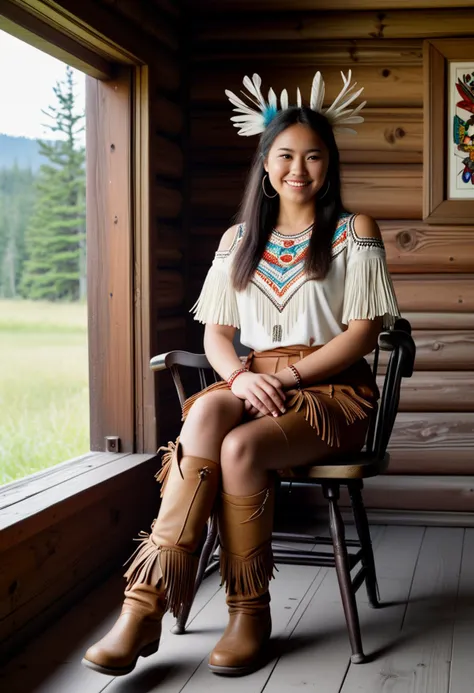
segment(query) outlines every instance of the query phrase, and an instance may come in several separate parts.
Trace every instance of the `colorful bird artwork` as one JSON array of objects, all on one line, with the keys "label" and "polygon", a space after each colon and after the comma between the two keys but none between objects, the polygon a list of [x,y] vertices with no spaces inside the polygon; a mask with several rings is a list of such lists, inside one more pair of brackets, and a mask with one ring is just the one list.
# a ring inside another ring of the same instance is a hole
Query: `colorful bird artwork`
[{"label": "colorful bird artwork", "polygon": [[461,157],[462,168],[459,173],[464,184],[474,184],[474,71],[471,73],[467,73],[457,80],[455,87],[462,100],[455,103],[458,108],[468,112],[471,116],[466,120],[455,114],[453,120],[453,138],[457,151],[461,153],[456,155]]}]

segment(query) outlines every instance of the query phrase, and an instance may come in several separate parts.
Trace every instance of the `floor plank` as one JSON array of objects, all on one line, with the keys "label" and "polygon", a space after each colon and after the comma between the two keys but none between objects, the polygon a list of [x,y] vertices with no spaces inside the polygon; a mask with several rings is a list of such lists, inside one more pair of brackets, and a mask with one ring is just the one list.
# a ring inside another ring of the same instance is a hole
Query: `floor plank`
[{"label": "floor plank", "polygon": [[474,675],[474,529],[466,529],[465,533],[459,590],[456,608],[456,618],[453,639],[453,653],[451,667],[451,677],[449,693],[464,693],[473,689]]},{"label": "floor plank", "polygon": [[457,528],[427,528],[415,572],[405,616],[400,630],[386,654],[378,658],[373,666],[364,666],[360,672],[352,666],[343,693],[448,693],[453,630],[464,530]]}]

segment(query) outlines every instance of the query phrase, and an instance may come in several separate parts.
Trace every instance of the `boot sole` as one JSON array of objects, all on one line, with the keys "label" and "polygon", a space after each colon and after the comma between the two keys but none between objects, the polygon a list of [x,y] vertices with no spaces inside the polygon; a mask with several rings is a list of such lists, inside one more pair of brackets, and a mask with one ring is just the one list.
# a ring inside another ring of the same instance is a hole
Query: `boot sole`
[{"label": "boot sole", "polygon": [[159,640],[144,647],[138,654],[135,660],[131,664],[126,667],[115,668],[103,666],[84,658],[82,660],[82,664],[88,668],[105,675],[114,676],[122,676],[132,672],[135,668],[139,657],[147,657],[158,652]]},{"label": "boot sole", "polygon": [[248,675],[253,673],[258,670],[264,666],[264,662],[259,660],[252,664],[247,666],[239,667],[227,667],[219,666],[208,664],[208,667],[213,674],[231,677],[239,677]]}]

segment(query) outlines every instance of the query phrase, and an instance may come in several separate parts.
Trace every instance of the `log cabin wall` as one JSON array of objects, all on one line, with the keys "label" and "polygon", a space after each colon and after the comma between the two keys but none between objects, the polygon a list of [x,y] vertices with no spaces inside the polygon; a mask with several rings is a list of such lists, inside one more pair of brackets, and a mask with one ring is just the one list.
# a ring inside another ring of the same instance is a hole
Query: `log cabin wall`
[{"label": "log cabin wall", "polygon": [[[188,297],[189,306],[195,300],[222,233],[233,221],[256,139],[239,137],[229,121],[231,110],[223,89],[239,92],[243,76],[258,71],[266,88],[289,89],[290,99],[298,84],[307,98],[314,72],[320,68],[326,81],[326,99],[331,101],[341,88],[340,70],[352,69],[355,80],[365,87],[365,123],[358,127],[358,136],[339,136],[345,205],[352,211],[369,213],[379,221],[387,250],[388,261],[403,315],[411,321],[418,350],[415,374],[404,386],[399,414],[391,444],[392,461],[388,475],[365,487],[369,507],[425,511],[435,510],[464,511],[474,510],[474,273],[474,226],[427,226],[422,220],[423,132],[423,69],[422,48],[424,38],[474,36],[474,9],[471,0],[278,0],[200,0],[199,13],[194,16],[191,73],[191,133],[190,138],[191,216],[188,234],[192,261]],[[194,323],[189,325],[194,349],[202,349],[202,330]]]}]

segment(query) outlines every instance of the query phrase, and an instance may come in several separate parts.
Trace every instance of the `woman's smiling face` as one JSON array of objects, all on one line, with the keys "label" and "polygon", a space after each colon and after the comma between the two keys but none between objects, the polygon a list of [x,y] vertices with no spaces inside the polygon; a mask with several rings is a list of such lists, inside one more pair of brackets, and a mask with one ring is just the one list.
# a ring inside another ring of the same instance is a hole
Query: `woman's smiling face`
[{"label": "woman's smiling face", "polygon": [[287,128],[276,137],[270,149],[264,164],[272,186],[279,193],[281,200],[287,200],[293,204],[300,204],[305,205],[314,198],[318,191],[323,187],[328,167],[328,154],[327,149],[318,134],[309,127],[298,123]]}]

